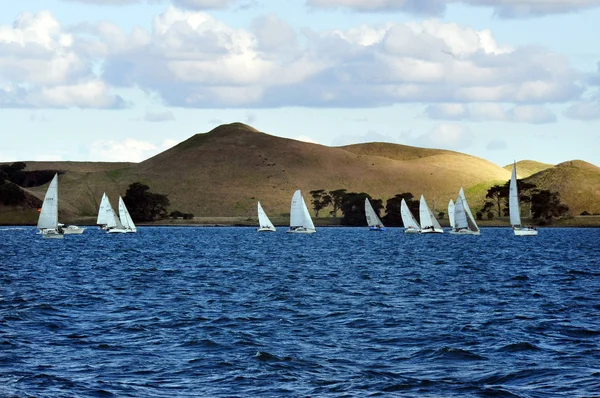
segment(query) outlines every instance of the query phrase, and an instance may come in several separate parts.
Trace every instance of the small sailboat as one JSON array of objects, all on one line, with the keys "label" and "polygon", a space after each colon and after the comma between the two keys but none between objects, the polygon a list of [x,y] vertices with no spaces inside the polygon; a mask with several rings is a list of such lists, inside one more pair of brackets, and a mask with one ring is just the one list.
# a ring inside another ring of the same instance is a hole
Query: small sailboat
[{"label": "small sailboat", "polygon": [[106,219],[105,219],[107,223],[105,228],[108,233],[127,233],[127,231],[121,222],[121,221],[113,209],[111,205],[109,200],[107,198],[107,205],[105,209],[105,215]]},{"label": "small sailboat", "polygon": [[455,227],[455,205],[452,199],[449,201],[448,208],[448,213],[449,221],[451,229],[454,229]]},{"label": "small sailboat", "polygon": [[404,233],[420,233],[420,228],[419,224],[416,220],[409,208],[404,199],[402,199],[401,204],[401,217],[403,222],[404,228]]},{"label": "small sailboat", "polygon": [[516,172],[516,161],[513,166],[509,189],[509,208],[510,220],[515,236],[534,236],[538,235],[538,231],[536,228],[523,226],[521,224],[520,208]]},{"label": "small sailboat", "polygon": [[107,209],[110,205],[107,195],[104,192],[100,203],[97,219],[97,223],[95,224],[99,225],[102,230],[106,230],[106,226],[108,223],[108,214]]},{"label": "small sailboat", "polygon": [[376,212],[374,210],[368,198],[365,198],[365,213],[368,226],[370,231],[385,231],[386,229],[382,223]]},{"label": "small sailboat", "polygon": [[136,227],[124,202],[121,196],[119,196],[119,217],[124,229],[129,233],[133,233],[137,232]]},{"label": "small sailboat", "polygon": [[82,234],[85,230],[85,228],[74,225],[70,225],[66,226],[64,224],[60,223],[59,224],[59,228],[60,226],[63,230],[64,235],[78,234]]},{"label": "small sailboat", "polygon": [[429,208],[427,204],[423,195],[422,195],[420,199],[420,214],[421,234],[434,233],[442,233],[444,232],[439,223]]},{"label": "small sailboat", "polygon": [[62,227],[59,226],[58,219],[58,174],[55,174],[49,186],[44,198],[37,225],[40,233],[44,238],[57,238],[59,239],[64,238],[64,233]]},{"label": "small sailboat", "polygon": [[299,233],[308,234],[317,232],[314,225],[300,190],[297,190],[293,195],[291,203],[290,220],[290,227],[287,233]]},{"label": "small sailboat", "polygon": [[274,232],[277,230],[276,229],[264,211],[259,201],[258,204],[258,212],[259,228],[256,230],[259,232]]},{"label": "small sailboat", "polygon": [[463,188],[461,187],[456,203],[454,205],[454,225],[450,233],[457,234],[480,235],[480,230],[476,223],[464,194]]}]

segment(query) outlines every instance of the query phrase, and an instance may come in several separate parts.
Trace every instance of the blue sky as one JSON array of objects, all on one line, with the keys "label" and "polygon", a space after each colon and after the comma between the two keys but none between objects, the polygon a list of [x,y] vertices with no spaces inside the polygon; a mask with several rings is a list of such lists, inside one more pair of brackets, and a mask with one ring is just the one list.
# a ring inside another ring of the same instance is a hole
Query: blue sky
[{"label": "blue sky", "polygon": [[521,0],[517,6],[513,0],[104,0],[26,0],[1,5],[0,21],[0,133],[4,144],[0,148],[0,161],[39,160],[141,161],[199,132],[205,132],[223,123],[242,121],[270,134],[333,146],[375,141],[457,150],[504,165],[516,160],[533,159],[554,164],[578,158],[600,166],[600,48],[595,43],[600,34],[600,0]]}]

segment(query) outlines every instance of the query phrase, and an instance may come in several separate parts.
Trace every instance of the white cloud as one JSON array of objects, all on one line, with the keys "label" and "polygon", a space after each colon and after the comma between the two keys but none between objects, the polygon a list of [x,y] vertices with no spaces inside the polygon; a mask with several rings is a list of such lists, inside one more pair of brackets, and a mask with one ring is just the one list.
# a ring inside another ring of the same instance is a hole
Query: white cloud
[{"label": "white cloud", "polygon": [[124,102],[120,97],[111,95],[107,86],[94,75],[88,59],[77,51],[74,45],[75,37],[63,31],[59,23],[49,11],[41,11],[36,14],[26,12],[19,15],[12,26],[0,26],[0,82],[6,82],[0,89],[0,107],[49,107],[116,108],[124,106]]},{"label": "white cloud", "polygon": [[580,11],[600,6],[600,0],[481,0],[307,0],[307,4],[312,7],[345,8],[361,12],[383,12],[398,11],[422,15],[439,16],[443,15],[448,5],[457,3],[475,6],[493,7],[494,14],[502,18],[523,18]]},{"label": "white cloud", "polygon": [[95,161],[130,162],[141,162],[179,143],[172,139],[166,139],[159,145],[150,142],[129,138],[120,141],[112,140],[97,140],[92,143],[89,150],[88,159]]},{"label": "white cloud", "polygon": [[544,106],[538,105],[526,105],[516,106],[508,109],[501,104],[495,103],[476,103],[472,104],[454,103],[431,104],[425,108],[425,113],[430,119],[447,120],[486,121],[498,121],[515,122],[537,124],[554,123],[557,119],[553,112]]},{"label": "white cloud", "polygon": [[586,100],[580,101],[574,103],[565,110],[564,115],[569,118],[573,119],[582,120],[595,120],[600,119],[600,101],[594,100]]},{"label": "white cloud", "polygon": [[472,145],[474,138],[473,133],[465,126],[458,124],[440,124],[432,129],[428,132],[416,138],[415,142],[420,146],[439,149],[464,150]]},{"label": "white cloud", "polygon": [[[239,2],[239,0],[170,0],[173,4],[179,7],[199,10],[212,9],[220,9],[229,7]],[[86,4],[103,5],[107,6],[124,5],[136,4],[137,3],[144,2],[144,0],[63,0],[63,1],[81,3]],[[165,2],[169,0],[145,0],[148,3],[156,3]]]},{"label": "white cloud", "polygon": [[306,135],[301,135],[294,138],[296,140],[308,143],[317,144],[321,144],[312,138]]}]

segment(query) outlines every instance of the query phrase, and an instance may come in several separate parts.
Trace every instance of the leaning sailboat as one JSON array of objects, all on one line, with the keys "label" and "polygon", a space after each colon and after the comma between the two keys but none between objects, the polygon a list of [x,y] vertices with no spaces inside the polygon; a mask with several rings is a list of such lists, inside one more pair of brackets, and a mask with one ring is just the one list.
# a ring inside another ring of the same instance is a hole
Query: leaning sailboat
[{"label": "leaning sailboat", "polygon": [[480,230],[476,223],[464,194],[462,186],[454,206],[454,225],[450,233],[453,234],[457,234],[480,235]]},{"label": "leaning sailboat", "polygon": [[402,199],[401,204],[401,216],[404,227],[404,233],[420,233],[420,226],[410,210],[407,205],[405,199]]},{"label": "leaning sailboat", "polygon": [[106,193],[103,193],[98,212],[97,221],[96,225],[99,225],[102,230],[106,230],[106,226],[108,223],[108,214],[107,209],[110,205]]},{"label": "leaning sailboat", "polygon": [[301,233],[308,234],[317,232],[315,228],[300,190],[297,190],[293,195],[291,203],[290,218],[290,227],[287,233]]},{"label": "leaning sailboat", "polygon": [[431,233],[442,233],[444,232],[439,223],[429,208],[427,204],[423,195],[422,195],[420,199],[420,219],[421,229],[420,233],[424,234]]},{"label": "leaning sailboat", "polygon": [[275,226],[272,223],[267,215],[264,211],[259,201],[258,202],[257,209],[258,213],[259,227],[257,230],[259,232],[275,232],[276,230]]},{"label": "leaning sailboat", "polygon": [[37,227],[41,235],[45,238],[64,238],[64,233],[58,222],[58,174],[55,174],[51,182],[45,195],[44,199],[38,220]]},{"label": "leaning sailboat", "polygon": [[105,209],[105,215],[107,224],[105,228],[107,233],[112,233],[110,234],[119,233],[127,233],[127,231],[123,225],[121,221],[113,209],[111,205],[109,200],[107,198],[107,205]]},{"label": "leaning sailboat", "polygon": [[517,184],[516,167],[516,162],[514,162],[512,172],[509,189],[509,208],[510,220],[515,236],[534,236],[538,234],[537,228],[522,226],[521,223],[519,197]]},{"label": "leaning sailboat", "polygon": [[119,196],[119,217],[124,229],[129,233],[136,233],[137,229],[123,200],[121,196]]},{"label": "leaning sailboat", "polygon": [[365,198],[365,213],[368,226],[370,231],[385,231],[386,229],[379,217],[373,208],[368,198]]}]

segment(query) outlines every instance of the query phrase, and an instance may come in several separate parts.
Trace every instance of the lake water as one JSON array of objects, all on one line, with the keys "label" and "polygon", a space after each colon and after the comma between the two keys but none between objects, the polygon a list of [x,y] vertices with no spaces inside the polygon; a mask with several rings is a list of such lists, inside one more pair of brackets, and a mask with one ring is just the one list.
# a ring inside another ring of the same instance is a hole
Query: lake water
[{"label": "lake water", "polygon": [[249,228],[183,228],[141,227],[138,234],[108,235],[94,228],[79,236],[66,236],[64,240],[44,240],[31,228],[0,228],[0,396],[73,397],[199,397],[303,396],[360,397],[374,396],[431,397],[579,397],[600,395],[600,229],[541,229],[539,237],[513,237],[510,229],[483,229],[481,237],[442,235],[405,236],[398,228],[379,233],[360,228],[320,228],[314,235],[289,235],[283,231],[262,235]]}]

